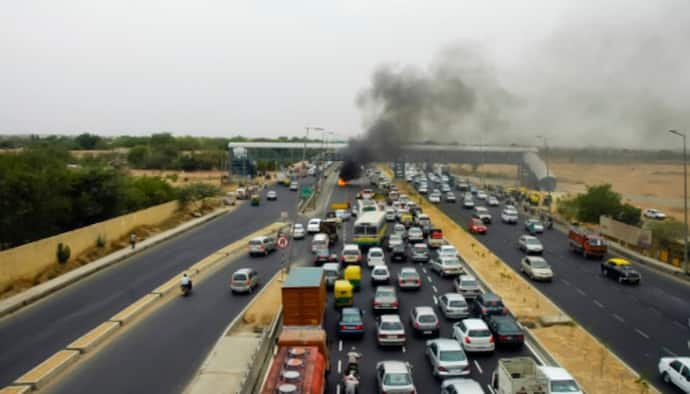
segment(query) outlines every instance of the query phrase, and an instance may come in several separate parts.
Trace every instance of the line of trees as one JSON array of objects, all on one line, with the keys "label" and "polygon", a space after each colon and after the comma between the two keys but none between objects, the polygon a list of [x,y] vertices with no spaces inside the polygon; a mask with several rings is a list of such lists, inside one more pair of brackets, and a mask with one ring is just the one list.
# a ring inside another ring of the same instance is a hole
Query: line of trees
[{"label": "line of trees", "polygon": [[581,222],[592,223],[598,223],[600,216],[608,216],[618,221],[635,226],[639,226],[641,222],[641,210],[633,205],[627,203],[623,203],[621,195],[613,190],[611,184],[602,184],[600,185],[588,186],[586,192],[579,194],[573,198],[559,201],[558,206],[559,213],[570,220],[574,219]]}]

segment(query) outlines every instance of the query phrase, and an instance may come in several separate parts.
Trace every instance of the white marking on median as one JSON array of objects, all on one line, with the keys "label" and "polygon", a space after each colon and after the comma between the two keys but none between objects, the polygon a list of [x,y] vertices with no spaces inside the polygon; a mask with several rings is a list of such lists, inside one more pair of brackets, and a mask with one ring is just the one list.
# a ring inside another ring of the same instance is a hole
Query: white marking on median
[{"label": "white marking on median", "polygon": [[488,389],[490,393],[495,394],[495,392],[491,385],[489,384],[487,384]]},{"label": "white marking on median", "polygon": [[430,276],[427,276],[427,279],[429,283],[433,283],[433,282]]},{"label": "white marking on median", "polygon": [[437,305],[438,303],[438,298],[434,295],[433,294],[433,299],[435,304]]},{"label": "white marking on median", "polygon": [[614,317],[614,318],[622,323],[626,322],[625,321],[622,317],[614,313],[614,314],[611,315]]},{"label": "white marking on median", "polygon": [[426,268],[422,268],[422,271],[426,274],[427,273]]},{"label": "white marking on median", "polygon": [[339,342],[338,349],[340,353],[342,350],[342,344],[343,346],[342,340],[339,340]]},{"label": "white marking on median", "polygon": [[673,320],[672,319],[672,323],[678,327],[682,329],[686,329],[687,327],[681,323],[677,321]]},{"label": "white marking on median", "polygon": [[433,288],[434,293],[438,293],[438,291],[435,285],[432,285],[432,290]]},{"label": "white marking on median", "polygon": [[337,373],[340,374],[341,372],[341,366],[342,368],[341,360],[338,360],[337,369]]},{"label": "white marking on median", "polygon": [[341,390],[340,384],[339,383],[336,387],[336,394],[340,394]]},{"label": "white marking on median", "polygon": [[650,337],[644,332],[636,328],[635,331],[636,332],[641,336],[645,338],[645,339],[649,339]]},{"label": "white marking on median", "polygon": [[598,307],[603,309],[604,307],[604,305],[599,302],[599,301],[595,299],[595,300],[592,301],[598,306]]},{"label": "white marking on median", "polygon": [[673,357],[677,357],[677,354],[672,351],[669,349],[665,347],[662,347],[662,350]]},{"label": "white marking on median", "polygon": [[564,279],[561,279],[561,280],[565,285],[570,286],[571,286],[571,283],[568,281]]},{"label": "white marking on median", "polygon": [[586,296],[586,292],[581,289],[577,287],[575,287],[576,291],[583,296]]},{"label": "white marking on median", "polygon": [[475,366],[481,375],[482,373],[483,375],[483,371],[479,364],[475,359],[474,361]]},{"label": "white marking on median", "polygon": [[402,352],[405,353],[406,352],[406,348],[403,344],[402,348]]}]

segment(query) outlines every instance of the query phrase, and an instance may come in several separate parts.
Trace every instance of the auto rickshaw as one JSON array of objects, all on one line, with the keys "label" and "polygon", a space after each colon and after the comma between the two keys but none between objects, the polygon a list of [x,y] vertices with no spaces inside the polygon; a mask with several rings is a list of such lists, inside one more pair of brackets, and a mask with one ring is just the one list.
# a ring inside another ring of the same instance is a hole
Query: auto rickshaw
[{"label": "auto rickshaw", "polygon": [[343,276],[345,280],[349,281],[354,288],[355,291],[358,291],[360,289],[361,281],[361,267],[357,265],[350,265],[345,268]]},{"label": "auto rickshaw", "polygon": [[253,194],[251,197],[251,205],[254,206],[259,206],[260,204],[260,196],[257,194]]},{"label": "auto rickshaw", "polygon": [[347,280],[336,280],[333,287],[334,295],[334,304],[336,308],[340,307],[353,306],[353,285]]}]

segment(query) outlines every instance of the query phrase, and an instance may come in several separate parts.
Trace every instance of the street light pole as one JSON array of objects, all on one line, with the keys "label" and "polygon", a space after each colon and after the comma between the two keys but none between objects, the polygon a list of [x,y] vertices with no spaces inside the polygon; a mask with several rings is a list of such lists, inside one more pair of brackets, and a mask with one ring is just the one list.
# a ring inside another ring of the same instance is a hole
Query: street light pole
[{"label": "street light pole", "polygon": [[687,203],[688,199],[687,190],[687,154],[686,133],[673,130],[669,130],[669,133],[682,137],[683,141],[683,151],[684,173],[684,243],[683,267],[683,272],[686,276],[688,273],[688,212]]},{"label": "street light pole", "polygon": [[305,162],[306,156],[306,146],[310,130],[319,131],[323,131],[323,129],[319,127],[305,127],[306,131],[305,136],[303,147],[302,162]]}]

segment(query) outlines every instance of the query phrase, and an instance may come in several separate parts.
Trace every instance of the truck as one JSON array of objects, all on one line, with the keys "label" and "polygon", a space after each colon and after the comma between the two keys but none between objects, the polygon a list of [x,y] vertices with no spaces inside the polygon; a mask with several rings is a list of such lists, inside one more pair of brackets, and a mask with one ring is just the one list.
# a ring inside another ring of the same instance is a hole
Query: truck
[{"label": "truck", "polygon": [[283,324],[286,326],[320,326],[323,322],[327,299],[325,278],[321,267],[294,267],[291,270],[281,289],[283,309]]},{"label": "truck", "polygon": [[491,386],[495,394],[547,394],[549,389],[548,385],[549,383],[548,377],[542,372],[535,360],[529,357],[516,357],[514,358],[502,358],[498,360],[498,364],[491,377]]},{"label": "truck", "polygon": [[336,243],[338,239],[338,234],[337,230],[338,226],[338,219],[336,218],[334,212],[334,217],[330,217],[325,219],[321,221],[320,226],[320,232],[328,235],[329,239],[330,245],[332,245]]},{"label": "truck", "polygon": [[586,258],[592,256],[601,259],[607,254],[607,245],[603,237],[584,228],[576,226],[571,226],[568,235],[569,250],[582,254]]}]

